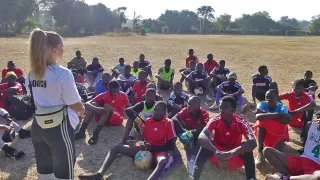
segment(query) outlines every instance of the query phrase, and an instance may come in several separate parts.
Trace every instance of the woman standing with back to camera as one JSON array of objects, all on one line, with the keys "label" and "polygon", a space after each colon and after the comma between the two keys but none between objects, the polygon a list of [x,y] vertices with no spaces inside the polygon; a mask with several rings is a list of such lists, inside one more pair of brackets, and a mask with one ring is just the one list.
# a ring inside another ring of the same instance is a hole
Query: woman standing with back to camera
[{"label": "woman standing with back to camera", "polygon": [[78,116],[83,116],[84,112],[84,107],[79,96],[72,73],[66,68],[56,65],[62,59],[63,51],[63,40],[61,36],[54,32],[47,32],[37,28],[31,33],[30,40],[30,57],[31,69],[26,81],[28,92],[34,101],[35,117],[32,126],[32,141],[35,151],[36,162],[38,175],[38,179],[42,180],[59,179],[73,179],[74,174],[73,170],[75,162],[75,152],[74,129],[79,122]]}]

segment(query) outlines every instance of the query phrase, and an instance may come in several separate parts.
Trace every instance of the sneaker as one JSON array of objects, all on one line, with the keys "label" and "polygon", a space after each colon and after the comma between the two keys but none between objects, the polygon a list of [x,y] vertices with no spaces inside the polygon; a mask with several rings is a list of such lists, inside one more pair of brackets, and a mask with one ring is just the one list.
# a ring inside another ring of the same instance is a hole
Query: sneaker
[{"label": "sneaker", "polygon": [[6,145],[1,149],[5,152],[5,156],[10,158],[14,160],[18,160],[25,156],[26,154],[22,151],[18,151],[15,149],[7,145]]},{"label": "sneaker", "polygon": [[31,131],[29,130],[22,129],[17,133],[19,134],[19,138],[23,139],[27,137],[31,137]]},{"label": "sneaker", "polygon": [[256,156],[255,164],[257,168],[259,168],[264,165],[265,161],[265,159],[262,153],[258,153],[257,158]]},{"label": "sneaker", "polygon": [[205,95],[207,96],[205,97],[207,101],[213,101],[213,100],[209,95]]},{"label": "sneaker", "polygon": [[89,173],[91,174],[81,174],[77,177],[81,180],[101,180],[103,179],[103,175],[102,175],[99,173],[91,173],[93,174]]},{"label": "sneaker", "polygon": [[208,108],[211,110],[218,110],[219,108],[219,107],[215,102],[213,105]]},{"label": "sneaker", "polygon": [[189,175],[193,175],[193,171],[195,163],[195,160],[191,158],[188,162],[187,165],[187,170],[188,168]]},{"label": "sneaker", "polygon": [[169,168],[170,166],[174,161],[174,160],[173,156],[169,155],[169,160],[166,165],[164,169],[165,169],[165,170]]}]

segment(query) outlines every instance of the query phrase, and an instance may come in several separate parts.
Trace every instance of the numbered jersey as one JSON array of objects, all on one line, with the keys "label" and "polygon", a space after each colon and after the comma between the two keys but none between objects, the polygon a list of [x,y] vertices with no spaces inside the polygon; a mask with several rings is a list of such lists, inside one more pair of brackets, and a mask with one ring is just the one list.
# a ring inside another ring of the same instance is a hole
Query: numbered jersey
[{"label": "numbered jersey", "polygon": [[301,156],[312,160],[320,164],[320,127],[318,127],[316,122],[313,122],[309,130],[308,134],[308,138],[307,140],[304,148],[304,152]]}]

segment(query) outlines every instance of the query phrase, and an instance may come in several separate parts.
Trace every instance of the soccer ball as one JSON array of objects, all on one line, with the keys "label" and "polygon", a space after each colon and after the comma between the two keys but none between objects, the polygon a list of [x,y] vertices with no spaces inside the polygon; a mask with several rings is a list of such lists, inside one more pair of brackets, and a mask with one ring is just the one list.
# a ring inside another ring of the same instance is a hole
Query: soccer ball
[{"label": "soccer ball", "polygon": [[147,170],[145,169],[150,169],[153,163],[153,156],[151,152],[147,151],[139,151],[135,156],[134,161],[135,165],[140,169]]},{"label": "soccer ball", "polygon": [[203,93],[203,88],[201,87],[197,88],[194,90],[194,91],[196,95],[202,95]]}]

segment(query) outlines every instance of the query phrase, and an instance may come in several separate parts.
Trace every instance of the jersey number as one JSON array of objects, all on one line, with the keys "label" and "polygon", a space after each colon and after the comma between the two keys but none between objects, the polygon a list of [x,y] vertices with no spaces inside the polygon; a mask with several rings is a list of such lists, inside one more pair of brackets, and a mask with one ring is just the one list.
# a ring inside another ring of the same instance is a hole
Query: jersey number
[{"label": "jersey number", "polygon": [[320,144],[316,145],[312,151],[312,153],[313,153],[315,158],[319,158],[320,150],[320,145],[318,145]]}]

